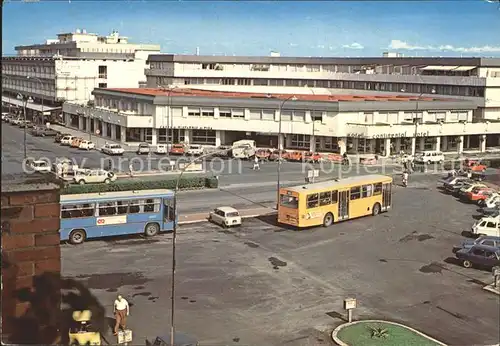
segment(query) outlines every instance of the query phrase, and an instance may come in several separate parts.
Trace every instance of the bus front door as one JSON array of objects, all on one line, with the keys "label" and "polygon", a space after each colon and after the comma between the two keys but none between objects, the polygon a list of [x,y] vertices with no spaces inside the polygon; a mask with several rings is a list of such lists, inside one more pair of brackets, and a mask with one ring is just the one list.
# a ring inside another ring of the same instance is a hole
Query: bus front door
[{"label": "bus front door", "polygon": [[174,225],[170,226],[168,225],[173,222],[175,218],[174,205],[174,200],[171,198],[165,198],[163,199],[164,203],[164,224],[166,229],[169,230]]},{"label": "bus front door", "polygon": [[343,191],[339,191],[338,210],[338,217],[339,221],[344,220],[349,218],[349,192],[350,191],[347,190]]},{"label": "bus front door", "polygon": [[381,209],[382,211],[386,211],[391,208],[391,198],[392,200],[391,188],[392,184],[388,183],[390,184],[383,184],[382,189],[382,205]]}]

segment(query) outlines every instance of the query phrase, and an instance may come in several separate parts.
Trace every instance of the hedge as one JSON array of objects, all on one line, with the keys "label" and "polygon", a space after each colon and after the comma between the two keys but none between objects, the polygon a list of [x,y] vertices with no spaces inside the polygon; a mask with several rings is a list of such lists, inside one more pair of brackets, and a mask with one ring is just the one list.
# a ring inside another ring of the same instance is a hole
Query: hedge
[{"label": "hedge", "polygon": [[[71,194],[94,193],[120,191],[128,191],[154,189],[166,189],[175,190],[176,179],[169,179],[167,180],[148,180],[138,181],[134,180],[128,181],[119,181],[108,184],[97,184],[75,185],[68,185],[61,189],[61,194]],[[184,178],[179,181],[179,189],[185,190],[190,189],[213,188],[218,188],[218,179],[214,177],[187,177],[189,178]]]}]

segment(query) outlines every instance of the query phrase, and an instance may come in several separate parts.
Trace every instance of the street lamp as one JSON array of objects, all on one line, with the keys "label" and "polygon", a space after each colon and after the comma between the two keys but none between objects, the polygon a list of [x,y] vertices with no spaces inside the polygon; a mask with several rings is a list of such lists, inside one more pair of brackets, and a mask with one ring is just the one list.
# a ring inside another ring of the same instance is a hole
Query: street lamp
[{"label": "street lamp", "polygon": [[296,101],[297,99],[296,95],[292,95],[282,101],[279,107],[279,112],[278,145],[278,150],[279,156],[277,168],[277,206],[279,205],[280,197],[280,177],[281,171],[282,149],[281,137],[282,133],[282,111],[284,106],[287,101]]},{"label": "street lamp", "polygon": [[[156,86],[162,90],[168,91],[167,92],[167,104],[168,108],[167,119],[167,127],[166,131],[167,139],[167,151],[171,147],[173,143],[172,143],[171,142],[169,146],[169,141],[170,137],[169,132],[172,132],[171,134],[172,142],[173,142],[173,118],[171,115],[171,94],[173,90],[178,89],[178,86],[173,85],[169,85],[166,87],[158,85]],[[162,120],[162,125],[164,125],[163,121],[163,117]]]},{"label": "street lamp", "polygon": [[27,157],[27,133],[26,114],[26,109],[27,103],[32,103],[33,99],[30,97],[26,97],[19,93],[18,95],[17,93],[17,99],[21,101],[22,101],[23,107],[23,118],[24,118],[23,122],[24,126],[23,125],[24,133],[23,145],[24,149],[24,159],[28,158]]},{"label": "street lamp", "polygon": [[[177,178],[175,186],[174,195],[174,205],[173,203],[174,215],[173,233],[172,242],[172,258],[171,281],[171,321],[170,342],[170,346],[174,346],[175,323],[175,283],[176,261],[176,246],[177,224],[177,195],[179,188],[179,184],[182,177],[185,171],[195,162],[204,160],[205,158],[223,153],[227,153],[228,149],[222,149],[224,150],[219,150],[202,155],[193,159],[184,166],[180,172]],[[241,145],[237,146],[232,146],[229,150],[237,149],[238,148],[245,149],[249,149],[249,145]]]},{"label": "street lamp", "polygon": [[31,79],[35,80],[39,82],[41,87],[40,89],[42,97],[41,98],[41,118],[42,122],[41,120],[42,126],[45,122],[44,121],[44,99],[45,97],[43,93],[44,92],[43,87],[43,83],[40,78],[37,77],[27,76],[27,79]]}]

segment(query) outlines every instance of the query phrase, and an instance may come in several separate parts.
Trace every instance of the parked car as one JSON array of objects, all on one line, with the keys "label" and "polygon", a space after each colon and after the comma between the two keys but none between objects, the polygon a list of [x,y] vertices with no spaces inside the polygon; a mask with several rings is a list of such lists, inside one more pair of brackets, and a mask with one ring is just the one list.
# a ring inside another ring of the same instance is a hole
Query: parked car
[{"label": "parked car", "polygon": [[49,162],[42,160],[34,160],[29,163],[30,168],[34,171],[37,172],[44,172],[46,173],[51,171],[51,166]]},{"label": "parked car", "polygon": [[13,117],[11,121],[9,122],[13,125],[17,126],[24,120],[19,117]]},{"label": "parked car", "polygon": [[500,214],[500,203],[490,207],[485,207],[481,208],[481,213],[485,216],[491,217],[495,217]]},{"label": "parked car", "polygon": [[136,154],[137,153],[138,155],[145,154],[149,154],[150,152],[150,147],[148,143],[143,143],[139,144]]},{"label": "parked car", "polygon": [[469,192],[462,196],[463,198],[469,202],[473,202],[477,204],[478,201],[483,200],[484,200],[492,194],[495,193],[495,190],[491,188],[485,187],[487,188],[478,187],[473,189]]},{"label": "parked car", "polygon": [[172,155],[184,155],[186,152],[186,148],[184,144],[174,144],[171,148],[169,153]]},{"label": "parked car", "polygon": [[112,172],[107,171],[102,169],[95,169],[91,170],[78,170],[73,178],[74,182],[82,185],[85,184],[105,183],[108,184],[113,181],[117,179],[116,175]]},{"label": "parked car", "polygon": [[9,115],[9,113],[3,112],[2,111],[1,119],[2,121],[6,121]]},{"label": "parked car", "polygon": [[61,133],[57,134],[54,140],[55,143],[61,143],[61,141],[64,137],[71,136],[71,134],[65,133]]},{"label": "parked car", "polygon": [[482,187],[486,188],[487,186],[483,184],[473,182],[473,183],[464,184],[464,185],[459,191],[458,189],[457,197],[460,197],[471,191],[475,188]]},{"label": "parked car", "polygon": [[31,133],[35,136],[45,137],[46,136],[57,136],[60,132],[56,130],[49,128],[38,126],[32,129]]},{"label": "parked car", "polygon": [[101,149],[103,153],[110,155],[123,155],[124,153],[124,149],[118,144],[105,144]]},{"label": "parked car", "polygon": [[74,136],[70,135],[66,136],[65,135],[62,139],[61,137],[60,144],[63,146],[70,146],[74,138]]},{"label": "parked car", "polygon": [[86,150],[90,150],[95,149],[95,143],[91,141],[87,140],[82,140],[79,145],[79,149]]},{"label": "parked car", "polygon": [[286,160],[291,161],[302,161],[304,152],[299,151],[295,151],[291,152],[287,152],[285,156]]},{"label": "parked car", "polygon": [[471,235],[482,236],[500,236],[500,216],[494,217],[484,217],[477,221],[471,228]]},{"label": "parked car", "polygon": [[230,146],[223,145],[218,147],[215,154],[213,155],[216,157],[226,158],[231,156],[231,146]]},{"label": "parked car", "polygon": [[168,145],[166,144],[157,144],[155,149],[155,153],[158,154],[167,154],[168,152]]},{"label": "parked car", "polygon": [[240,226],[242,221],[239,212],[235,209],[231,207],[218,207],[209,213],[209,221],[220,225],[224,227]]},{"label": "parked car", "polygon": [[255,155],[259,160],[263,161],[267,161],[270,159],[271,153],[272,153],[270,149],[258,149],[255,151]]},{"label": "parked car", "polygon": [[303,157],[306,162],[318,163],[318,162],[322,161],[322,157],[319,153],[307,152],[305,152]]},{"label": "parked car", "polygon": [[500,237],[490,236],[483,236],[473,240],[465,240],[462,244],[458,246],[454,246],[452,251],[455,253],[460,250],[463,249],[469,250],[471,248],[475,245],[483,245],[492,247],[500,249]]},{"label": "parked car", "polygon": [[495,247],[488,246],[482,245],[475,245],[468,249],[463,249],[459,250],[455,253],[456,257],[460,260],[463,266],[467,268],[471,268],[473,266],[488,268],[490,269],[496,266],[500,265],[500,249]]},{"label": "parked car", "polygon": [[469,179],[468,178],[463,176],[452,176],[445,178],[443,181],[443,187],[446,188],[446,186],[454,185],[461,181],[465,181]]},{"label": "parked car", "polygon": [[[278,161],[280,158],[280,150],[273,150],[270,155],[269,158],[269,160],[274,161]],[[281,150],[281,161],[284,161],[285,159],[286,152],[285,150]]]},{"label": "parked car", "polygon": [[73,148],[79,148],[80,146],[80,144],[84,139],[80,137],[74,137],[72,141],[71,142],[70,146]]},{"label": "parked car", "polygon": [[415,163],[425,163],[429,164],[436,163],[442,163],[446,160],[442,152],[438,151],[425,151],[416,156]]},{"label": "parked car", "polygon": [[53,170],[58,174],[65,170],[69,174],[73,174],[79,169],[78,165],[73,163],[73,161],[68,158],[56,158],[55,162],[53,164]]},{"label": "parked car", "polygon": [[481,200],[480,206],[487,207],[493,207],[499,204],[500,202],[500,194],[497,192],[495,192],[486,199],[482,201]]},{"label": "parked car", "polygon": [[194,145],[189,145],[187,151],[187,155],[194,156],[199,156],[203,154],[203,147],[200,145],[192,144]]},{"label": "parked car", "polygon": [[468,179],[464,179],[457,182],[453,185],[448,185],[450,184],[445,185],[445,191],[455,196],[458,196],[459,194],[460,189],[461,189],[466,186],[471,184],[474,183],[472,180]]},{"label": "parked car", "polygon": [[484,172],[487,168],[487,166],[485,164],[478,160],[472,160],[468,159],[466,165],[465,163],[466,168],[467,168],[474,172]]}]

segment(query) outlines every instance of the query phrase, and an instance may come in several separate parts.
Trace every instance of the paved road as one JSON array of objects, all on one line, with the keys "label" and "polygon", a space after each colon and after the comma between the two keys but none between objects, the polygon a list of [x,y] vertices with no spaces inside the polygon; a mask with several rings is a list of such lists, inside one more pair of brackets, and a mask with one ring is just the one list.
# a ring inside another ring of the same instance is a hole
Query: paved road
[{"label": "paved road", "polygon": [[[460,203],[436,190],[435,178],[422,176],[411,183],[409,188],[394,188],[394,210],[375,218],[368,217],[337,224],[330,228],[318,228],[297,232],[279,227],[270,219],[248,219],[240,229],[224,231],[208,223],[179,227],[176,312],[177,329],[189,332],[199,338],[202,345],[328,345],[328,334],[343,318],[342,300],[347,297],[357,297],[359,307],[355,312],[355,318],[383,318],[406,323],[450,345],[482,345],[498,343],[498,332],[500,308],[498,297],[481,289],[492,278],[489,272],[459,267],[450,257],[452,246],[462,241],[461,232],[473,223],[474,206]],[[62,245],[64,275],[75,277],[85,283],[106,307],[111,317],[113,299],[119,291],[133,303],[130,323],[136,341],[167,332],[170,312],[170,235],[162,235],[152,240],[133,238],[92,241],[77,247]]]}]

